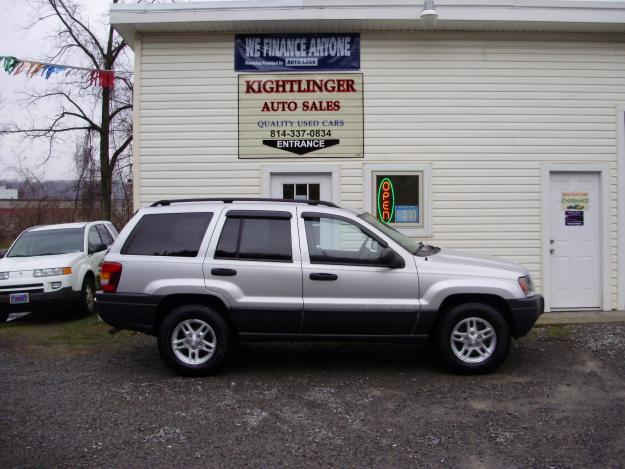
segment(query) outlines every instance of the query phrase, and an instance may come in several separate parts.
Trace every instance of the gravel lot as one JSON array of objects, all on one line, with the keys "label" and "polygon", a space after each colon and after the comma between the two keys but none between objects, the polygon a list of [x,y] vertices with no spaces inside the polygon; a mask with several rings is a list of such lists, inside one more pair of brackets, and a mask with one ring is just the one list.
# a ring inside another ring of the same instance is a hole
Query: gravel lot
[{"label": "gravel lot", "polygon": [[44,341],[38,328],[57,328],[61,325],[20,320],[0,326],[0,467],[164,467],[168,466],[205,467],[615,467],[625,467],[625,324],[541,327],[514,344],[507,362],[494,375],[475,377],[447,375],[428,348],[394,344],[260,344],[239,346],[220,376],[199,379],[177,378],[160,362],[153,339],[139,334],[106,335],[104,327],[92,318],[87,326],[103,337],[91,346],[90,340],[68,344],[58,337]]}]

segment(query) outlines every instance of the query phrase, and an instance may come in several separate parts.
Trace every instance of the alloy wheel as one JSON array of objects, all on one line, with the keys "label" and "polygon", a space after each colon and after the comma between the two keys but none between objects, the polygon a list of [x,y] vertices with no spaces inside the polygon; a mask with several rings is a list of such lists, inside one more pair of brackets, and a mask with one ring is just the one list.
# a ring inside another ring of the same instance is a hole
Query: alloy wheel
[{"label": "alloy wheel", "polygon": [[497,336],[494,328],[489,322],[482,318],[476,317],[469,317],[458,322],[451,331],[450,340],[452,351],[457,358],[466,363],[476,364],[482,363],[491,357],[496,348],[497,340]]},{"label": "alloy wheel", "polygon": [[190,365],[200,365],[207,362],[214,354],[216,349],[217,341],[216,335],[212,327],[207,323],[199,319],[186,319],[177,325],[174,329],[171,336],[171,346],[174,353],[177,358],[184,363]]}]

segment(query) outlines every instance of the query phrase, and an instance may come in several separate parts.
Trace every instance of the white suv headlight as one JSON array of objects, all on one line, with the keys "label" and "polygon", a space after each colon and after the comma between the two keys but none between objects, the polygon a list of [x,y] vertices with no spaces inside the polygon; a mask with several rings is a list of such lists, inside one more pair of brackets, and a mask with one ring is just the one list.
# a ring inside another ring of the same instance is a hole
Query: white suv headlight
[{"label": "white suv headlight", "polygon": [[9,277],[9,272],[0,272],[0,280],[7,280]]},{"label": "white suv headlight", "polygon": [[60,267],[56,268],[35,269],[33,273],[34,277],[46,277],[50,276],[71,275],[72,271],[71,267]]}]

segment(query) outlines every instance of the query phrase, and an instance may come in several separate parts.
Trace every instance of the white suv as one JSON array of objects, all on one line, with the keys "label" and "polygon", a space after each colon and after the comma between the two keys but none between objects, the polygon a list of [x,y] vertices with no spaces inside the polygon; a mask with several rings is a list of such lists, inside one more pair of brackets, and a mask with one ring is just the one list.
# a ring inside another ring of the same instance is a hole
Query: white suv
[{"label": "white suv", "polygon": [[27,229],[17,238],[4,257],[0,259],[0,322],[5,322],[10,313],[45,309],[52,310],[62,308],[78,307],[83,314],[95,313],[94,292],[102,261],[107,249],[118,235],[115,228],[110,221],[88,222],[41,226]]}]

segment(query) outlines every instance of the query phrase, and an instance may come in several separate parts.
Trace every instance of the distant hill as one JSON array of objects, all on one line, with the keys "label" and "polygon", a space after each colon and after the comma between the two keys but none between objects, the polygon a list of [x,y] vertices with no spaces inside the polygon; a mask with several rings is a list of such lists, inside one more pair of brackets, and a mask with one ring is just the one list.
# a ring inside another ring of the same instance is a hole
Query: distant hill
[{"label": "distant hill", "polygon": [[[55,200],[74,200],[76,197],[76,180],[48,180],[44,181],[22,180],[0,179],[0,186],[4,186],[18,190],[18,199],[31,199],[38,200],[43,198]],[[113,199],[124,199],[124,191],[119,182],[115,181],[113,184]],[[97,193],[99,189],[99,182],[96,182],[96,187],[82,187],[80,192],[91,191]]]}]

